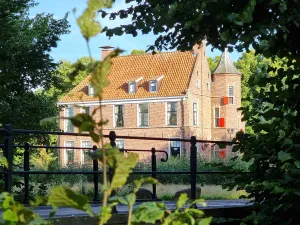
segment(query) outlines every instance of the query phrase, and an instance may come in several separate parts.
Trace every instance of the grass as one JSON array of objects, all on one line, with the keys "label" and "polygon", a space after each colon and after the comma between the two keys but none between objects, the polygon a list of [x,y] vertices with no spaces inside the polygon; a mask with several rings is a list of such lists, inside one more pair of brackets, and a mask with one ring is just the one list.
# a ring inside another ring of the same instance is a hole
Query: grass
[{"label": "grass", "polygon": [[[239,199],[240,196],[247,195],[246,191],[242,190],[237,191],[237,190],[228,191],[224,189],[219,185],[203,185],[205,186],[201,186],[201,198],[208,200],[226,199],[230,200]],[[160,198],[164,200],[175,200],[174,196],[177,191],[185,189],[190,188],[190,185],[178,184],[169,184],[165,185],[161,184],[157,184],[157,194],[158,198]],[[145,188],[151,191],[152,190],[152,186],[148,185],[142,187]]]}]

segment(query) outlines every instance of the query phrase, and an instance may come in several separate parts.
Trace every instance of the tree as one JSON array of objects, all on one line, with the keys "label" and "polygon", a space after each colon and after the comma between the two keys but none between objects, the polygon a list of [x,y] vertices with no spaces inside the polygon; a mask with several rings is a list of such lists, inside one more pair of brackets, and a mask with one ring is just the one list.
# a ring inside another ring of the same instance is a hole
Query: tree
[{"label": "tree", "polygon": [[208,62],[211,72],[213,72],[216,68],[220,59],[220,56],[216,56],[214,57],[209,57],[207,58]]},{"label": "tree", "polygon": [[248,84],[251,88],[252,98],[247,99],[250,103],[243,107],[244,120],[253,128],[253,134],[237,133],[237,140],[241,143],[233,149],[243,152],[243,160],[247,161],[254,159],[253,164],[250,169],[256,175],[238,181],[239,188],[244,188],[250,193],[249,198],[254,198],[253,212],[245,221],[246,223],[263,224],[300,224],[300,219],[297,213],[300,208],[300,182],[299,178],[300,160],[300,103],[299,99],[300,87],[300,47],[298,39],[300,33],[299,0],[260,0],[238,1],[233,0],[223,1],[199,0],[175,1],[159,0],[128,0],[127,3],[137,2],[127,9],[111,13],[101,12],[103,17],[109,15],[110,19],[132,17],[130,24],[104,30],[107,36],[127,34],[137,35],[139,31],[144,34],[152,32],[158,36],[154,44],[147,50],[176,48],[180,50],[192,49],[193,45],[204,39],[215,48],[222,50],[227,47],[230,52],[234,48],[239,51],[253,49],[256,55],[260,54],[270,60],[258,70],[259,74],[249,77]]},{"label": "tree", "polygon": [[[62,81],[60,82],[62,83],[58,84],[52,85],[50,89],[46,90],[46,95],[52,97],[56,98],[57,102],[62,96],[66,95],[69,91],[76,86],[90,73],[89,64],[98,62],[86,56],[80,58],[74,63],[73,63],[69,61],[60,61],[60,63],[56,71],[55,72],[55,76]],[[76,71],[76,75],[72,78],[69,76]]]},{"label": "tree", "polygon": [[131,55],[134,55],[145,54],[145,52],[146,51],[142,50],[135,49],[131,51]]},{"label": "tree", "polygon": [[57,110],[52,105],[48,103],[54,100],[49,98],[44,94],[35,94],[34,89],[41,88],[47,89],[60,83],[62,81],[54,74],[58,64],[53,61],[49,54],[52,48],[56,48],[61,35],[68,33],[68,28],[67,15],[61,19],[54,19],[53,15],[47,14],[38,14],[33,18],[29,17],[29,8],[35,6],[34,0],[20,0],[12,1],[0,0],[1,9],[0,16],[0,21],[1,25],[0,30],[0,83],[0,124],[4,125],[9,123],[19,128],[34,129],[41,129],[39,122],[42,118],[49,116],[57,115]]}]

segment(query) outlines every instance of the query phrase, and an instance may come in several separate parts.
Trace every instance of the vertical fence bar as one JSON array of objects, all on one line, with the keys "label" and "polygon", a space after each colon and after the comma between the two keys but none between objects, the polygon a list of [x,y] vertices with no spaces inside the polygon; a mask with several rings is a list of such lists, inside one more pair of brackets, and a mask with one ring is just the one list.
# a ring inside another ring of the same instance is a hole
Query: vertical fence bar
[{"label": "vertical fence bar", "polygon": [[[115,131],[110,131],[109,134],[110,145],[113,147],[116,147],[116,141],[115,143],[116,138],[116,134]],[[112,170],[110,169],[112,168],[108,168],[109,174],[109,181],[112,182],[113,176],[114,175]],[[116,213],[118,212],[116,208],[116,207],[115,205],[112,209],[112,213]],[[114,191],[112,191],[112,196],[113,196],[117,193]]]},{"label": "vertical fence bar", "polygon": [[13,128],[11,124],[6,124],[5,127],[7,131],[6,131],[4,143],[4,153],[7,159],[8,164],[8,168],[6,168],[5,181],[5,191],[11,193],[12,191],[13,173],[12,175],[13,169]]},{"label": "vertical fence bar", "polygon": [[191,199],[194,200],[196,199],[196,182],[197,164],[197,152],[196,141],[196,137],[194,136],[192,136],[190,141],[191,145],[190,150],[190,169],[191,175],[190,173],[191,191]]},{"label": "vertical fence bar", "polygon": [[[23,202],[24,204],[28,204],[29,202],[29,174],[24,174],[24,197]],[[30,146],[29,143],[25,143],[24,146],[24,171],[29,171],[30,169],[29,154],[29,150]]]},{"label": "vertical fence bar", "polygon": [[[155,172],[157,171],[156,158],[156,149],[154,148],[151,149],[152,154],[151,159],[152,168],[152,172]],[[157,199],[156,186],[156,184],[153,184],[152,187],[153,191],[152,192],[152,199],[155,200]],[[154,174],[152,173],[152,178],[156,179],[156,174]]]},{"label": "vertical fence bar", "polygon": [[[93,175],[94,187],[94,196],[93,201],[95,202],[100,201],[99,196],[99,189],[98,185],[99,181],[99,174],[95,174]],[[98,172],[99,167],[98,165],[98,161],[99,160],[95,159],[93,161],[93,170],[94,172]],[[93,147],[93,151],[96,151],[97,150],[97,146],[95,144]]]}]

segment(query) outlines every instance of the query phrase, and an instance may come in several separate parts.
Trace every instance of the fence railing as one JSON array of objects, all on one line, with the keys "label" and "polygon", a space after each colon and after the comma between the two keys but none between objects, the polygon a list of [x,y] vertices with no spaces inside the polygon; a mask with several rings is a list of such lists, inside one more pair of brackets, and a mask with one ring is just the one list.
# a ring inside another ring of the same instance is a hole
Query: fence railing
[{"label": "fence railing", "polygon": [[[4,176],[5,191],[12,193],[13,181],[13,175],[22,175],[24,179],[24,190],[23,203],[29,203],[30,195],[29,197],[30,177],[31,174],[74,174],[93,175],[93,186],[94,190],[93,202],[100,202],[99,189],[99,174],[103,173],[99,168],[98,160],[93,160],[92,171],[36,171],[30,170],[30,149],[38,148],[55,149],[72,149],[96,151],[98,147],[95,144],[92,148],[80,147],[51,146],[31,145],[29,143],[19,144],[14,144],[14,135],[23,134],[47,134],[73,136],[88,136],[88,134],[82,133],[55,132],[51,131],[14,129],[11,125],[6,125],[5,128],[0,128],[0,133],[4,133],[4,142],[0,146],[3,150],[4,155],[7,159],[8,167],[3,169],[0,173]],[[151,171],[133,171],[133,174],[148,174],[155,178],[159,174],[185,174],[190,176],[191,199],[196,199],[196,192],[197,174],[239,174],[242,172],[220,171],[197,171],[197,143],[209,143],[231,145],[236,143],[225,141],[220,141],[198,140],[193,135],[190,139],[170,138],[147,137],[125,136],[117,136],[115,132],[111,131],[108,135],[104,135],[105,138],[109,138],[111,146],[116,146],[116,138],[128,139],[143,140],[168,141],[190,142],[190,171],[157,171],[157,153],[161,153],[165,155],[165,158],[161,158],[162,163],[168,160],[169,156],[168,152],[163,150],[158,150],[154,147],[148,150],[142,149],[121,149],[120,151],[129,152],[127,151],[138,152],[147,152],[151,153]],[[24,149],[24,162],[23,171],[13,171],[13,163],[14,149],[18,147]],[[152,187],[152,199],[157,200],[156,186],[155,183]],[[112,171],[108,170],[109,177],[112,178]]]}]

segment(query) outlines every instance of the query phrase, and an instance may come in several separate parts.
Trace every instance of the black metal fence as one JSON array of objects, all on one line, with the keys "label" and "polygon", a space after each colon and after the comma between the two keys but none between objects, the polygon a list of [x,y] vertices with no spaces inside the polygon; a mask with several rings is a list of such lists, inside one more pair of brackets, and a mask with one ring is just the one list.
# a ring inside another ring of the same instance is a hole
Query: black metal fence
[{"label": "black metal fence", "polygon": [[[8,167],[0,172],[4,176],[5,191],[12,192],[13,182],[13,175],[21,175],[24,179],[24,190],[23,203],[28,204],[30,198],[29,194],[30,178],[29,174],[78,174],[93,175],[93,181],[94,193],[93,202],[100,202],[99,189],[99,174],[103,174],[99,169],[98,160],[93,160],[93,171],[34,171],[30,170],[30,149],[38,148],[57,149],[64,149],[69,148],[83,150],[89,149],[94,151],[98,150],[96,144],[92,148],[80,147],[47,146],[30,145],[29,143],[25,143],[22,145],[18,145],[14,144],[14,135],[21,134],[47,134],[73,136],[88,136],[88,134],[80,133],[57,132],[34,130],[13,129],[12,125],[6,125],[5,128],[0,128],[0,133],[4,133],[4,142],[0,146],[3,150],[4,155],[7,159]],[[225,144],[227,145],[238,144],[226,141],[219,141],[197,140],[195,136],[193,136],[189,139],[183,139],[148,137],[124,136],[117,136],[115,132],[111,131],[108,135],[104,135],[105,138],[109,138],[111,146],[116,146],[116,138],[126,139],[143,140],[170,141],[190,142],[190,171],[175,171],[171,172],[161,171],[157,171],[157,153],[161,153],[166,156],[160,160],[164,163],[169,159],[168,151],[158,150],[154,148],[148,150],[130,149],[120,149],[125,152],[128,151],[147,152],[151,153],[151,171],[134,171],[133,174],[148,174],[155,178],[159,174],[185,174],[190,176],[191,199],[196,199],[196,192],[197,174],[238,174],[241,172],[217,171],[197,171],[197,143]],[[18,147],[24,149],[24,166],[23,171],[13,171],[13,163],[14,149]],[[157,201],[156,186],[155,183],[152,187],[152,199]],[[111,180],[112,175],[112,171],[108,170],[108,174]]]}]

